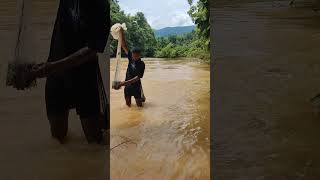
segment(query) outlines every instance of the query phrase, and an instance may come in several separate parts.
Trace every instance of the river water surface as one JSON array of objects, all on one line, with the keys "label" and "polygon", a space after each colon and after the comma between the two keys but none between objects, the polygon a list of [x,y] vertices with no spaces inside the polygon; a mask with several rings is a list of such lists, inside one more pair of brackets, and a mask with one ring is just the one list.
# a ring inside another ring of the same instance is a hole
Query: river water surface
[{"label": "river water surface", "polygon": [[[111,149],[111,180],[119,179],[160,180],[168,179],[177,180],[193,179],[200,180],[210,179],[210,144],[209,139],[210,133],[209,129],[210,125],[210,107],[209,86],[210,73],[209,66],[201,63],[194,59],[171,60],[165,59],[144,59],[146,65],[146,69],[142,81],[144,93],[147,99],[144,108],[138,108],[132,98],[133,106],[130,108],[126,106],[123,93],[123,88],[120,90],[111,90],[110,98],[111,102]],[[122,79],[124,79],[127,64],[127,60],[123,59],[121,66],[121,71]],[[111,79],[113,79],[115,64],[114,59],[111,63]]]},{"label": "river water surface", "polygon": [[213,72],[214,82],[212,95],[215,105],[215,110],[213,114],[214,132],[214,176],[218,179],[231,180],[238,179],[245,180],[249,179],[270,180],[293,180],[300,179],[312,180],[320,179],[320,168],[319,117],[313,113],[313,108],[309,100],[319,92],[320,70],[319,52],[320,48],[320,15],[312,9],[309,2],[305,7],[300,0],[295,8],[289,6],[289,1],[277,1],[235,0],[234,3],[220,3],[212,9],[212,18],[215,30],[214,37],[215,52],[214,56],[215,60]]}]

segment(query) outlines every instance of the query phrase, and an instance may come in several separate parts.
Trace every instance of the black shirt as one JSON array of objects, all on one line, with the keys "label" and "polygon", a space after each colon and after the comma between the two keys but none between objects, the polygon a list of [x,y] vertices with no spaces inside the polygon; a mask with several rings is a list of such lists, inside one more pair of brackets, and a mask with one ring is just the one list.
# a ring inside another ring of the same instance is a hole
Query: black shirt
[{"label": "black shirt", "polygon": [[[131,79],[137,76],[139,76],[139,78],[143,78],[145,68],[145,64],[141,59],[137,60],[133,60],[132,56],[132,52],[130,51],[128,51],[128,61],[129,59],[126,75],[126,81]],[[140,87],[141,83],[141,82],[139,79],[138,81],[128,86],[136,87]]]},{"label": "black shirt", "polygon": [[[59,8],[57,14],[52,37],[51,42],[50,52],[48,60],[50,62],[59,60],[68,56],[82,48],[87,47],[102,53],[106,45],[110,29],[110,8],[107,0],[60,0]],[[77,107],[77,113],[87,116],[96,115],[101,110],[104,116],[104,128],[108,128],[108,111],[109,107],[104,88],[98,64],[98,58],[97,56],[85,63],[75,67],[49,75],[46,82],[46,106],[48,114],[55,113],[59,113],[66,108]]]},{"label": "black shirt", "polygon": [[57,16],[51,41],[50,53],[48,61],[55,61],[63,58],[73,53],[86,46],[99,52],[103,52],[106,45],[109,32],[109,16],[110,14],[109,9],[109,5],[107,0],[60,0],[60,2]]}]

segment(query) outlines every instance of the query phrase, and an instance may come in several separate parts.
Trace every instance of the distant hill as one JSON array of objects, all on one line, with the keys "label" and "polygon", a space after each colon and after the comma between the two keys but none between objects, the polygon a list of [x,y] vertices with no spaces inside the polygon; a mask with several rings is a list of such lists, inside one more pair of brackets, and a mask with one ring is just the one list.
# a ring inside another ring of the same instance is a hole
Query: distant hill
[{"label": "distant hill", "polygon": [[194,24],[193,26],[185,26],[169,27],[163,28],[158,30],[154,30],[156,38],[157,37],[164,37],[172,35],[177,35],[186,33],[191,32],[195,29],[195,28]]}]

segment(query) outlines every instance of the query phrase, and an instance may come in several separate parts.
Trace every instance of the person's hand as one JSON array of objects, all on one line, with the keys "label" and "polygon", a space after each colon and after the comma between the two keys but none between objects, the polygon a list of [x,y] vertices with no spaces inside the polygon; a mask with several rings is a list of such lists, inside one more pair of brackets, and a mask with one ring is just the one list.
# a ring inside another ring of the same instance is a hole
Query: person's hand
[{"label": "person's hand", "polygon": [[33,65],[23,64],[16,64],[14,68],[12,71],[13,74],[10,80],[11,85],[18,90],[23,90],[30,87],[34,85],[35,81],[35,79],[32,74],[31,69]]},{"label": "person's hand", "polygon": [[122,80],[119,84],[120,87],[125,86],[125,82],[123,81]]},{"label": "person's hand", "polygon": [[119,85],[121,83],[118,81],[113,81],[112,86],[113,89],[118,90],[122,87]]},{"label": "person's hand", "polygon": [[29,71],[19,71],[17,72],[16,73],[15,84],[13,86],[18,90],[23,90],[29,86],[35,79],[32,75],[33,74]]},{"label": "person's hand", "polygon": [[116,83],[115,84],[114,82],[113,87],[115,90],[119,90],[121,87],[125,85],[125,82],[121,81]]},{"label": "person's hand", "polygon": [[34,78],[43,78],[47,76],[50,72],[52,69],[52,64],[49,62],[45,63],[43,63],[37,64],[33,66],[31,72]]},{"label": "person's hand", "polygon": [[124,30],[121,26],[119,31],[122,36],[124,35]]}]

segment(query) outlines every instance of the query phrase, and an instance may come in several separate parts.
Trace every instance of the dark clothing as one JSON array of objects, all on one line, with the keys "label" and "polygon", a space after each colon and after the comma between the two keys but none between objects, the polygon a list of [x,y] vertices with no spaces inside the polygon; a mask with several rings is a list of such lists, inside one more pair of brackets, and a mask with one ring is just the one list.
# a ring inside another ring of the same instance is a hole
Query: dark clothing
[{"label": "dark clothing", "polygon": [[[109,32],[109,6],[106,0],[60,0],[58,12],[51,41],[51,46],[48,61],[56,61],[68,56],[84,47],[88,47],[99,52],[103,52],[106,45]],[[98,63],[98,57],[94,57],[91,61],[71,69],[51,75],[47,77],[46,86],[46,101],[47,115],[55,117],[60,114],[63,114],[71,108],[76,108],[77,112],[80,116],[85,118],[90,117],[98,117],[100,113],[101,104],[107,104],[104,102],[100,102],[107,99],[100,99],[99,89],[101,89],[101,76]]]},{"label": "dark clothing", "polygon": [[58,12],[51,41],[51,46],[50,53],[48,61],[53,61],[58,60],[67,56],[86,46],[93,49],[103,52],[106,44],[109,32],[108,26],[110,28],[109,19],[109,7],[106,0],[60,0]]},{"label": "dark clothing", "polygon": [[134,96],[135,99],[142,99],[142,94],[141,89],[142,91],[142,86],[136,87],[130,86],[126,86],[124,89],[124,95],[126,99],[126,97],[130,97]]},{"label": "dark clothing", "polygon": [[[82,74],[77,72],[71,73],[60,73],[56,75],[48,76],[46,84],[46,94],[47,116],[59,114],[72,108],[76,108],[77,113],[82,117],[97,117],[100,112],[99,94],[97,81],[97,77],[98,65],[96,64],[95,68],[91,67],[90,72],[86,72]],[[94,63],[89,65],[94,66]]]},{"label": "dark clothing", "polygon": [[[137,60],[133,60],[132,56],[132,52],[130,50],[128,53],[128,61],[129,59],[126,75],[125,81],[126,79],[126,81],[131,79],[137,76],[139,76],[139,78],[143,78],[145,68],[145,64],[144,63],[141,59]],[[141,81],[139,79],[138,81],[132,84],[131,84],[127,86],[139,87],[141,85]]]},{"label": "dark clothing", "polygon": [[[144,63],[141,59],[137,60],[133,60],[131,51],[129,51],[128,54],[128,61],[129,59],[126,75],[126,81],[131,79],[137,76],[139,76],[139,78],[143,78],[145,68],[145,64]],[[142,87],[140,79],[138,81],[125,87],[124,92],[125,97],[129,97],[133,96],[137,99],[140,99],[142,95],[141,90],[142,92]]]}]

